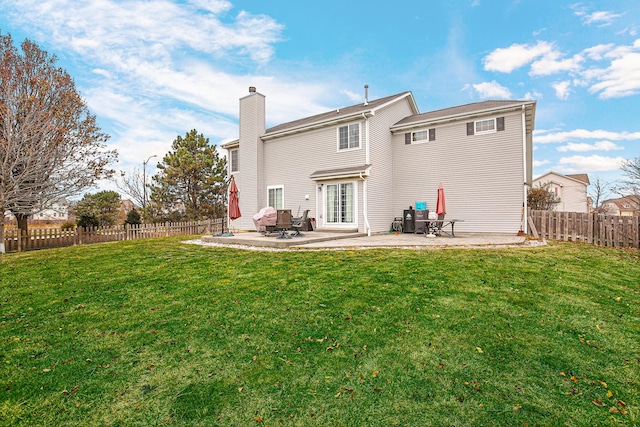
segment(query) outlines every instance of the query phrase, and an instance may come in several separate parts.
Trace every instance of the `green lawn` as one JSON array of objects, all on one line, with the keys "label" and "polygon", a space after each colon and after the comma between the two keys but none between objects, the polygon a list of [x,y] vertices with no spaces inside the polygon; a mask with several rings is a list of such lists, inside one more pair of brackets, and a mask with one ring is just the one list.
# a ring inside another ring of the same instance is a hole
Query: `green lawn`
[{"label": "green lawn", "polygon": [[567,244],[524,249],[373,250],[261,252],[187,245],[176,238],[122,242],[7,255],[0,260],[0,425],[33,426],[432,426],[634,426],[640,423],[640,252]]}]

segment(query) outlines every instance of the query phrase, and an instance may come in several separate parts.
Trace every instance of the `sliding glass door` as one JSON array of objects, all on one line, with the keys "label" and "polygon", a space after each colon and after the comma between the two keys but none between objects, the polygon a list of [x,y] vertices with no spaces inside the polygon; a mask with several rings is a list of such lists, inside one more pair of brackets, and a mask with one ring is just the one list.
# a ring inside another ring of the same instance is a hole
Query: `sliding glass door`
[{"label": "sliding glass door", "polygon": [[325,220],[328,225],[356,225],[356,208],[357,204],[356,193],[356,182],[345,182],[343,183],[334,183],[326,185],[325,214]]}]

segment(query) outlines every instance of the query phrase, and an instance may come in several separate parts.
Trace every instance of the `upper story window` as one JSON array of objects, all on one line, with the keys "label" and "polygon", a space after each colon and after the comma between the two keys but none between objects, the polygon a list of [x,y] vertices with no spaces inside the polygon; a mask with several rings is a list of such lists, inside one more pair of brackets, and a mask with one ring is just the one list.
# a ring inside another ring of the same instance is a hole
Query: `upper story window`
[{"label": "upper story window", "polygon": [[230,167],[231,173],[238,172],[239,168],[238,159],[238,149],[234,149],[230,151]]},{"label": "upper story window", "polygon": [[405,144],[407,145],[412,144],[416,144],[429,141],[434,141],[436,138],[435,129],[429,129],[427,130],[419,131],[405,134]]},{"label": "upper story window", "polygon": [[338,151],[357,149],[361,148],[360,147],[360,123],[343,126],[338,128]]},{"label": "upper story window", "polygon": [[475,126],[475,134],[489,133],[494,132],[496,131],[495,120],[496,119],[490,119],[486,120],[476,121],[474,122]]},{"label": "upper story window", "polygon": [[497,118],[485,119],[467,123],[467,135],[477,135],[493,133],[497,131],[505,131],[505,124],[504,117],[499,117]]}]

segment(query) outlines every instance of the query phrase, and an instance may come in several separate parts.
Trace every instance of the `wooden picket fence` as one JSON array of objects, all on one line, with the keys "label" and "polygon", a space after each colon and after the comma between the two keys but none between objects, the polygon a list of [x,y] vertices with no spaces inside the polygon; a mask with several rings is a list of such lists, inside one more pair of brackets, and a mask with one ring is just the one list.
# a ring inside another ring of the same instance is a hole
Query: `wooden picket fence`
[{"label": "wooden picket fence", "polygon": [[530,228],[530,234],[536,232],[540,237],[552,240],[557,240],[579,242],[600,246],[613,247],[627,247],[640,248],[640,216],[617,216],[588,213],[545,211],[530,211]]},{"label": "wooden picket fence", "polygon": [[7,253],[72,246],[79,245],[117,241],[185,235],[213,234],[223,231],[223,218],[205,221],[132,225],[100,227],[78,227],[66,230],[56,229],[28,229],[28,236],[24,235],[19,239],[20,230],[15,229],[5,229],[5,249]]}]

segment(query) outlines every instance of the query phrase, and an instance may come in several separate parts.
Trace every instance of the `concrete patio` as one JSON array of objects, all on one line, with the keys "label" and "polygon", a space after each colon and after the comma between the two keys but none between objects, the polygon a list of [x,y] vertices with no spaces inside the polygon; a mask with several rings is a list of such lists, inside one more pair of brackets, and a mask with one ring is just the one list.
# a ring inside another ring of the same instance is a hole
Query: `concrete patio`
[{"label": "concrete patio", "polygon": [[273,235],[268,237],[256,232],[241,232],[235,233],[231,236],[203,236],[200,241],[205,244],[236,245],[261,248],[300,249],[340,249],[386,247],[391,248],[412,248],[419,249],[459,247],[504,247],[529,245],[531,241],[522,236],[502,234],[467,233],[456,233],[455,239],[447,236],[435,237],[427,237],[423,234],[395,234],[391,233],[369,236],[359,233],[313,231],[311,232],[303,232],[304,236],[285,239],[280,239]]}]

